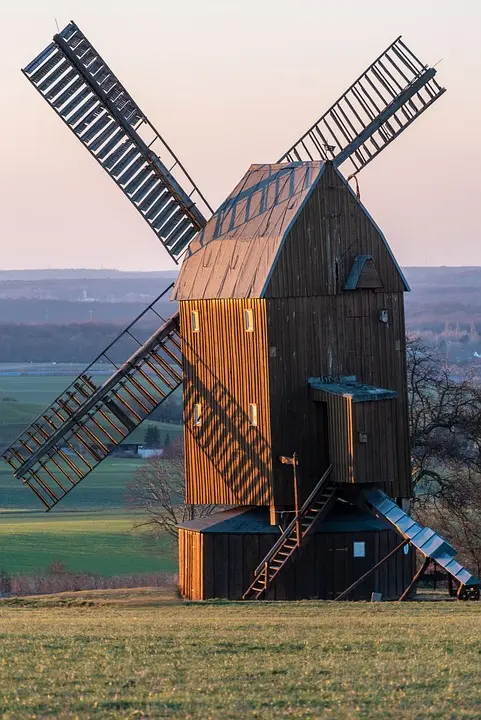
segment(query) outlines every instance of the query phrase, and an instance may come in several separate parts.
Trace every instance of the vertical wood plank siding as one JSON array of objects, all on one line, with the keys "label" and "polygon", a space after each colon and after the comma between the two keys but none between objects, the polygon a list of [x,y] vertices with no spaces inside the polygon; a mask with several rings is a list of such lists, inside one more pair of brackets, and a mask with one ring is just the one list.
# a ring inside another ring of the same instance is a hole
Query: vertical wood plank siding
[{"label": "vertical wood plank siding", "polygon": [[329,437],[330,461],[333,465],[333,479],[337,482],[344,482],[351,483],[355,481],[354,452],[354,444],[352,414],[352,399],[348,397],[338,396],[330,394],[327,400],[329,426],[331,430]]},{"label": "vertical wood plank siding", "polygon": [[179,589],[183,597],[187,597],[193,599],[201,599],[204,595],[204,586],[203,582],[204,568],[204,562],[209,569],[212,563],[212,557],[206,556],[204,561],[206,540],[210,540],[210,536],[197,532],[183,529],[179,531],[178,541],[179,563]]},{"label": "vertical wood plank siding", "polygon": [[[398,392],[389,438],[380,437],[382,447],[391,457],[395,466],[390,484],[374,467],[372,481],[386,482],[386,491],[396,497],[411,497],[405,352],[403,281],[378,230],[332,168],[328,167],[286,240],[265,292],[267,313],[274,491],[276,505],[292,504],[292,482],[290,469],[279,464],[277,456],[298,453],[303,497],[310,491],[328,463],[320,450],[314,404],[309,398],[307,382],[309,376],[356,375],[359,381]],[[383,285],[383,290],[363,289],[343,292],[343,286],[357,254],[372,256]],[[388,310],[388,323],[379,320],[379,310]],[[328,433],[345,430],[331,426]],[[385,470],[391,477],[391,466]]]},{"label": "vertical wood plank siding", "polygon": [[402,292],[405,288],[395,263],[378,230],[339,175],[332,166],[327,165],[319,182],[292,228],[281,250],[264,296],[274,298],[326,295],[334,295],[341,291],[357,255],[371,255],[386,292]]},{"label": "vertical wood plank siding", "polygon": [[[399,486],[395,482],[397,470],[395,425],[396,421],[396,400],[387,399],[378,401],[352,403],[353,411],[355,471],[355,481],[359,483],[371,483],[374,477],[385,483],[385,488],[390,495],[399,496]],[[363,443],[359,441],[359,433],[366,433],[368,442]]]},{"label": "vertical wood plank siding", "polygon": [[[352,397],[316,390],[313,394],[316,401],[326,406],[329,426],[331,430],[329,437],[329,460],[333,465],[333,479],[340,483],[365,483],[382,482],[391,495],[396,476],[397,468],[395,451],[396,447],[395,427],[397,406],[393,399],[358,402],[353,402]],[[360,434],[365,436],[365,442],[361,441]]]},{"label": "vertical wood plank siding", "polygon": [[[386,402],[395,406],[386,421],[393,424],[389,434],[390,442],[386,446],[387,438],[378,436],[395,462],[392,481],[385,489],[395,497],[411,497],[408,433],[407,392],[406,378],[404,324],[401,294],[362,290],[335,297],[314,297],[275,299],[266,300],[268,329],[271,418],[275,503],[279,505],[292,503],[292,474],[289,468],[280,464],[277,459],[279,455],[291,455],[296,451],[299,456],[299,472],[304,497],[309,492],[328,464],[328,460],[319,456],[319,444],[315,405],[310,399],[307,381],[310,376],[343,375],[356,375],[360,381],[398,392],[398,398]],[[378,312],[388,308],[390,321],[386,324],[379,321]],[[329,432],[345,432],[329,423]],[[385,477],[373,477],[372,481],[385,482]],[[359,303],[364,314],[357,317]]]},{"label": "vertical wood plank siding", "polygon": [[[180,301],[180,317],[184,362],[184,402],[186,499],[187,503],[204,504],[269,505],[272,500],[272,463],[271,458],[267,338],[265,302],[259,299],[234,299],[228,300]],[[253,310],[254,332],[245,332],[245,308]],[[257,404],[257,426],[251,427],[249,420],[249,406],[252,402]],[[201,425],[194,424],[194,405],[200,403],[202,408]],[[198,312],[199,332],[192,332],[191,313],[194,309]]]},{"label": "vertical wood plank siding", "polygon": [[[313,598],[333,599],[399,544],[400,537],[390,530],[335,533],[316,533],[300,552],[296,560],[285,567],[274,582],[267,598],[275,600],[296,600]],[[180,591],[185,598],[196,600],[216,598],[239,600],[252,580],[254,570],[278,538],[275,533],[243,534],[204,533],[179,529]],[[415,554],[410,548],[408,556],[401,551],[392,558],[351,593],[348,600],[367,600],[372,592],[381,592],[384,600],[397,599],[411,580],[414,570]],[[353,553],[354,542],[365,542],[366,554],[364,558],[354,558]]]}]

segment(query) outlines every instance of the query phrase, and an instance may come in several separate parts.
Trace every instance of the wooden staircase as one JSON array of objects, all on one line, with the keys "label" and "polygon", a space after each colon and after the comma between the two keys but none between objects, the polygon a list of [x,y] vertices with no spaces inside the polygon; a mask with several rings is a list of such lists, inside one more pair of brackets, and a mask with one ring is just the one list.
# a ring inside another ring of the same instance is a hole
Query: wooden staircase
[{"label": "wooden staircase", "polygon": [[278,574],[287,562],[306,541],[309,534],[317,522],[325,516],[334,503],[338,495],[336,483],[329,479],[332,469],[332,464],[326,471],[297,514],[259,565],[255,570],[253,581],[242,597],[243,600],[259,600],[265,594]]}]

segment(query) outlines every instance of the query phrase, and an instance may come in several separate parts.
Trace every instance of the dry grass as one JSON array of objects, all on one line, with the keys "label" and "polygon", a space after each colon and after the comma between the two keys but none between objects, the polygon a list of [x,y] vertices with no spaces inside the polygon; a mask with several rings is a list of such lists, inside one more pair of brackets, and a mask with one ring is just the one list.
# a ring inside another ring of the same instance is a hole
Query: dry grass
[{"label": "dry grass", "polygon": [[292,603],[181,603],[170,591],[157,589],[100,591],[6,600],[0,603],[0,713],[3,720],[29,718],[242,718],[441,718],[479,718],[481,703],[481,605],[477,603],[345,604],[314,602]]}]

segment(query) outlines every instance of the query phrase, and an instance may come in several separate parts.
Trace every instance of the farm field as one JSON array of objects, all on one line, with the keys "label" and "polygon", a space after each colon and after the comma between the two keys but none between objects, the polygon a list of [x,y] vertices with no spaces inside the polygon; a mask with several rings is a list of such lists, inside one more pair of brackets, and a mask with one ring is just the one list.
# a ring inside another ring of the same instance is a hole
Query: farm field
[{"label": "farm field", "polygon": [[[108,576],[137,573],[174,572],[177,566],[175,554],[168,540],[148,542],[145,533],[134,529],[137,518],[126,509],[125,495],[126,487],[143,461],[135,458],[124,459],[113,456],[107,459],[84,480],[48,514],[44,512],[39,500],[19,480],[15,479],[9,466],[0,459],[0,569],[10,574],[43,573],[50,564],[60,562],[70,571],[93,573]],[[0,402],[0,443],[12,440],[70,383],[73,377],[51,377],[45,376],[23,377],[0,377],[0,398],[7,396],[13,400]],[[183,431],[181,426],[165,423],[146,422],[157,426],[162,440],[168,432],[171,441]],[[129,438],[133,442],[142,442],[146,426],[139,426]]]},{"label": "farm field", "polygon": [[84,512],[93,511],[121,510],[126,506],[124,498],[126,487],[136,471],[144,461],[135,459],[120,459],[113,457],[107,459],[86,478],[50,512],[48,516],[44,515],[41,503],[29,489],[23,486],[22,482],[15,478],[7,464],[0,460],[0,523],[3,512],[38,510],[42,517],[52,517],[68,511]]},{"label": "farm field", "polygon": [[[0,447],[10,442],[52,402],[56,399],[69,384],[77,377],[73,376],[16,376],[0,377]],[[182,426],[148,420],[133,431],[127,440],[130,442],[142,442],[145,434],[146,425],[153,424],[159,429],[161,440],[168,433],[171,440],[182,433]],[[94,381],[101,385],[108,377],[104,375],[94,376]]]},{"label": "farm field", "polygon": [[0,516],[0,569],[10,574],[35,574],[45,572],[52,563],[60,563],[68,570],[75,573],[88,573],[107,576],[137,573],[164,572],[176,572],[177,564],[174,548],[167,538],[157,540],[149,539],[141,529],[133,529],[136,518],[128,514],[100,513],[94,514],[70,513],[57,513],[45,516],[41,514],[31,514]]},{"label": "farm field", "polygon": [[401,719],[434,718],[478,718],[481,701],[480,669],[481,607],[476,603],[427,603],[387,604],[302,602],[298,603],[183,603],[167,590],[146,589],[134,591],[102,591],[0,601],[0,618],[2,629],[0,713],[5,720],[29,718],[148,718],[236,719],[240,717],[271,718]]}]

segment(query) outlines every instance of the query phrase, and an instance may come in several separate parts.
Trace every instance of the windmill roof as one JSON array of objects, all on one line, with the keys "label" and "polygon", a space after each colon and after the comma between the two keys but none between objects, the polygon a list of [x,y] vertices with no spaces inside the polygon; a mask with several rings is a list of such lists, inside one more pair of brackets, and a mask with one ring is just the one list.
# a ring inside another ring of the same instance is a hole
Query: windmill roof
[{"label": "windmill roof", "polygon": [[252,297],[262,297],[283,241],[323,173],[325,165],[322,161],[252,165],[239,183],[202,230],[191,243],[173,292],[172,299],[177,300]]},{"label": "windmill roof", "polygon": [[363,402],[389,399],[393,399],[397,397],[397,392],[392,390],[373,386],[358,382],[356,376],[343,376],[335,378],[309,378],[308,382],[313,393],[314,400],[319,392],[333,394],[351,398],[353,402]]},{"label": "windmill roof", "polygon": [[[280,534],[279,528],[270,524],[268,510],[264,508],[248,507],[240,507],[217,512],[211,515],[182,523],[179,527],[197,532],[210,533],[245,534],[249,533],[262,534]],[[339,499],[331,509],[324,520],[316,526],[315,532],[323,533],[338,532],[352,532],[381,530],[389,527],[386,521],[378,518],[370,512],[359,508]]]}]

